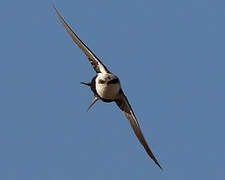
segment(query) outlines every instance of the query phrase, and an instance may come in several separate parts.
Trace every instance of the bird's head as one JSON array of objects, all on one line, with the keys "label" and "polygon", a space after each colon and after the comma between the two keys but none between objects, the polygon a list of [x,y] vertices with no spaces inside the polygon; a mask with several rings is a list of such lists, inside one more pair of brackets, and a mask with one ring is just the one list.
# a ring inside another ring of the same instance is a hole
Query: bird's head
[{"label": "bird's head", "polygon": [[116,76],[112,74],[108,73],[102,74],[104,73],[99,73],[96,79],[97,83],[102,84],[120,84],[119,78]]}]

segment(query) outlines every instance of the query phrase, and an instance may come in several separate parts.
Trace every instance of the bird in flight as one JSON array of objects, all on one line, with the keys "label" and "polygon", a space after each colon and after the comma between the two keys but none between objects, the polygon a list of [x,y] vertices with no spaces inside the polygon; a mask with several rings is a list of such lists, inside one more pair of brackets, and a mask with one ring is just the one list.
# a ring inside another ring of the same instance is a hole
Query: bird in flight
[{"label": "bird in flight", "polygon": [[84,52],[96,73],[96,76],[90,81],[92,82],[81,82],[81,83],[90,87],[93,92],[94,96],[92,101],[88,108],[88,111],[96,101],[101,100],[104,102],[115,102],[121,110],[122,110],[126,117],[129,121],[138,139],[152,160],[157,164],[160,169],[162,169],[162,168],[152,152],[149,147],[144,137],[137,120],[133,111],[129,103],[127,98],[123,92],[122,88],[121,87],[119,78],[110,72],[106,67],[96,56],[80,39],[72,30],[64,20],[63,18],[55,7],[53,7],[55,10],[59,19],[66,30],[67,32],[80,49]]}]

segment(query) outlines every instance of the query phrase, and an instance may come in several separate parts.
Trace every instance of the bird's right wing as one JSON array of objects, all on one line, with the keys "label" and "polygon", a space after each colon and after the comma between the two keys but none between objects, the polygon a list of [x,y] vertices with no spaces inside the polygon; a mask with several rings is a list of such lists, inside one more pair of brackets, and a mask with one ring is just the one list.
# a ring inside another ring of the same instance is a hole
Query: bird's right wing
[{"label": "bird's right wing", "polygon": [[121,89],[120,96],[115,102],[123,112],[129,121],[138,139],[142,145],[145,149],[147,153],[151,158],[159,167],[161,170],[162,168],[158,162],[154,155],[150,149],[143,135],[137,120],[131,107],[128,101],[128,100],[125,95]]},{"label": "bird's right wing", "polygon": [[67,24],[62,17],[56,8],[53,6],[56,12],[59,19],[66,30],[67,32],[73,40],[78,46],[85,54],[88,58],[91,64],[96,72],[97,73],[107,73],[109,72],[107,68],[104,65],[95,55],[79,38],[72,30]]}]

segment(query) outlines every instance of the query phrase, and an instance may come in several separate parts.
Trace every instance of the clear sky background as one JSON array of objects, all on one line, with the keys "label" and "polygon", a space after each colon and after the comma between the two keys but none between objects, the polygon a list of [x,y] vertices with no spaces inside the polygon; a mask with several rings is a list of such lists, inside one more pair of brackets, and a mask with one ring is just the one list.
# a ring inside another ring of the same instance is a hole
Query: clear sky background
[{"label": "clear sky background", "polygon": [[[0,180],[73,180],[77,179],[94,180],[113,180],[118,179],[141,180],[188,180],[192,179],[217,180],[225,180],[225,1],[219,0],[129,0],[124,1],[118,0],[71,0],[67,1],[57,0],[52,1],[44,0],[35,1],[25,0],[16,1],[4,0],[0,2],[0,17],[1,21],[0,40]],[[164,170],[160,170],[147,155],[135,136],[127,120],[114,103],[106,104],[100,101],[86,114],[86,110],[92,99],[92,93],[88,87],[82,86],[78,82],[91,80],[95,73],[84,55],[67,34],[58,19],[52,7],[53,2],[72,28],[105,64],[112,72],[120,77],[123,88],[134,110],[142,128],[144,135]]]}]

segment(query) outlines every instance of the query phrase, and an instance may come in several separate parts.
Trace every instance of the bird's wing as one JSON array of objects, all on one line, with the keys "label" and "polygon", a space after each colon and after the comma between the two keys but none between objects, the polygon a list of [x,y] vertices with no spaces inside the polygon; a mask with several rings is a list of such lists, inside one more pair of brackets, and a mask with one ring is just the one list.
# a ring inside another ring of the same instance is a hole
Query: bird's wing
[{"label": "bird's wing", "polygon": [[128,101],[128,100],[123,92],[121,90],[120,97],[119,96],[118,100],[115,101],[116,103],[123,112],[129,121],[135,133],[141,144],[142,144],[145,149],[147,153],[152,159],[159,167],[161,170],[162,168],[153,154],[148,145],[143,135],[137,120],[133,111]]},{"label": "bird's wing", "polygon": [[91,64],[96,72],[97,73],[107,73],[109,72],[107,68],[104,65],[95,55],[79,38],[72,30],[67,24],[62,17],[56,8],[54,7],[55,10],[57,14],[59,19],[66,30],[73,40],[78,46],[85,54],[88,58]]}]

